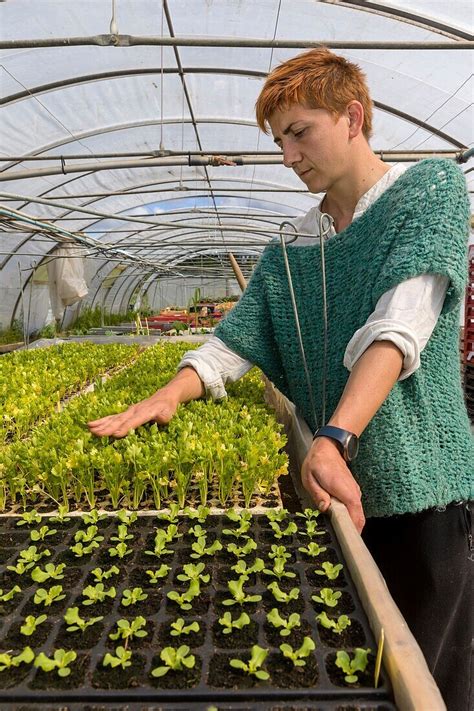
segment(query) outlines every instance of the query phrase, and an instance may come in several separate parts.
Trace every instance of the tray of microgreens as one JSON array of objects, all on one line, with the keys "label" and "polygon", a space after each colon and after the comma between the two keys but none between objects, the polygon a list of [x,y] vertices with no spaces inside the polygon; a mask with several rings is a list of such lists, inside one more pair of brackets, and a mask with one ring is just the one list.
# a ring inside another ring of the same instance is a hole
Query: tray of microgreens
[{"label": "tray of microgreens", "polygon": [[236,507],[217,514],[204,505],[182,510],[176,502],[163,511],[144,516],[124,509],[113,515],[92,511],[74,516],[62,509],[54,516],[42,516],[34,509],[1,520],[0,563],[0,698],[1,702],[108,700],[162,700],[191,701],[295,699],[331,700],[349,704],[356,698],[376,703],[390,700],[391,693],[383,673],[378,685],[374,686],[375,642],[327,518],[310,509],[294,514],[280,508],[258,513]]}]

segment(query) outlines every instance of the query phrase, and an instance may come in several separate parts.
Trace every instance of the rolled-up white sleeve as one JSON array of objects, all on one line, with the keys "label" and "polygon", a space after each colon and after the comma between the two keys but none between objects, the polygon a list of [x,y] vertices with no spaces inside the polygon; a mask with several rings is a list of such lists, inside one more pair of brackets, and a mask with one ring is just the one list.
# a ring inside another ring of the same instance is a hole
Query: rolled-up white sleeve
[{"label": "rolled-up white sleeve", "polygon": [[404,358],[403,365],[399,380],[404,380],[420,367],[420,356],[434,329],[442,309],[450,278],[437,274],[423,274],[405,281],[383,294],[377,303],[375,309],[363,326],[355,332],[347,346],[344,357],[344,366],[350,371],[367,348],[375,341],[388,340],[394,343],[402,353]]},{"label": "rolled-up white sleeve", "polygon": [[211,336],[208,341],[196,350],[186,352],[178,366],[178,370],[187,367],[191,367],[196,371],[204,386],[206,395],[214,399],[219,399],[227,396],[225,385],[229,382],[234,382],[243,376],[252,368],[253,364],[243,358],[227,347],[223,341],[215,336]]}]

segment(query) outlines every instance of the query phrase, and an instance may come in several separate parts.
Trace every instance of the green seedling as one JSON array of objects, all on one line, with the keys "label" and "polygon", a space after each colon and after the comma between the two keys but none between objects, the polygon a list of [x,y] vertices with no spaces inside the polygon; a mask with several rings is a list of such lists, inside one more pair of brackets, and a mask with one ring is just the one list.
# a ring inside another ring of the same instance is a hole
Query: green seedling
[{"label": "green seedling", "polygon": [[59,601],[65,598],[66,594],[62,594],[63,589],[61,585],[56,585],[47,590],[42,588],[38,588],[34,596],[34,604],[42,604],[46,607],[52,605],[52,603]]},{"label": "green seedling", "polygon": [[126,607],[134,605],[141,601],[143,601],[148,598],[148,594],[144,593],[142,587],[135,587],[131,590],[126,588],[123,592],[123,595],[121,601],[121,605]]},{"label": "green seedling", "polygon": [[292,521],[288,523],[287,527],[284,529],[281,528],[278,522],[274,521],[270,521],[270,526],[273,530],[273,534],[276,539],[280,539],[284,537],[288,537],[298,532],[298,529],[296,523]]},{"label": "green seedling", "polygon": [[265,567],[264,561],[260,558],[256,558],[253,565],[248,566],[245,560],[240,559],[230,568],[234,571],[241,577],[243,576],[250,577],[252,574],[263,571]]},{"label": "green seedling", "polygon": [[331,608],[336,607],[340,598],[342,594],[340,591],[334,591],[330,588],[323,588],[319,591],[319,595],[313,595],[311,598],[313,601]]},{"label": "green seedling", "polygon": [[51,536],[57,533],[57,529],[49,529],[48,525],[43,525],[37,530],[32,530],[30,533],[30,539],[34,542],[40,541],[44,541],[47,536]]},{"label": "green seedling", "polygon": [[277,602],[288,604],[291,600],[297,600],[299,596],[299,589],[295,587],[291,589],[289,593],[286,593],[280,589],[277,581],[273,581],[266,587],[273,595]]},{"label": "green seedling", "polygon": [[107,570],[104,570],[99,567],[92,570],[91,573],[93,575],[95,582],[102,582],[112,577],[112,575],[118,575],[120,572],[119,568],[114,565]]},{"label": "green seedling", "polygon": [[207,547],[206,546],[206,537],[201,535],[198,540],[193,543],[191,547],[193,552],[189,556],[194,559],[198,559],[205,556],[212,556],[219,551],[222,550],[222,545],[219,540],[215,540],[213,544]]},{"label": "green seedling", "polygon": [[199,524],[195,525],[189,529],[189,534],[194,536],[197,539],[203,536],[206,536],[206,530]]},{"label": "green seedling", "polygon": [[82,605],[92,605],[97,603],[102,602],[108,597],[114,599],[116,595],[116,589],[112,586],[109,590],[105,590],[103,583],[98,583],[94,586],[90,585],[86,587],[83,591],[83,595],[86,599],[82,601]]},{"label": "green seedling", "polygon": [[251,521],[243,519],[240,523],[239,527],[234,529],[223,529],[223,534],[225,535],[234,537],[238,539],[248,539],[249,537],[247,534],[251,525]]},{"label": "green seedling", "polygon": [[58,507],[58,511],[56,515],[51,517],[50,520],[53,523],[59,523],[61,524],[69,522],[71,519],[66,515],[69,513],[69,509],[68,505],[60,504]]},{"label": "green seedling", "polygon": [[252,675],[261,680],[267,680],[269,677],[269,673],[260,668],[268,655],[268,650],[262,648],[255,644],[251,649],[251,656],[247,664],[240,659],[230,659],[230,666],[242,670],[248,675]]},{"label": "green seedling", "polygon": [[176,523],[179,518],[179,512],[180,508],[178,503],[171,503],[169,507],[169,511],[160,513],[158,516],[159,519],[166,521],[170,523]]},{"label": "green seedling", "polygon": [[196,597],[200,595],[200,581],[196,579],[190,582],[188,590],[183,593],[180,593],[176,591],[171,591],[167,593],[167,597],[178,605],[184,612],[192,609],[192,602]]},{"label": "green seedling", "polygon": [[291,558],[291,553],[288,552],[285,546],[281,545],[272,544],[271,549],[268,555],[270,559],[283,558],[287,559]]},{"label": "green seedling", "polygon": [[352,684],[358,681],[357,672],[364,672],[368,663],[368,655],[372,652],[370,648],[366,649],[362,648],[356,648],[353,659],[351,659],[348,653],[344,651],[337,651],[335,664],[344,672],[345,676],[344,678],[346,682]]},{"label": "green seedling", "polygon": [[74,545],[70,547],[70,551],[77,557],[81,558],[88,555],[92,554],[95,549],[99,548],[99,544],[97,541],[93,541],[85,546],[82,542],[79,542]]},{"label": "green seedling", "polygon": [[38,553],[37,546],[30,546],[22,551],[21,550],[15,566],[7,566],[7,569],[20,575],[24,574],[28,570],[34,567],[36,563],[44,557],[51,556],[49,549]]},{"label": "green seedling", "polygon": [[27,645],[20,654],[16,655],[12,655],[9,653],[0,653],[0,672],[1,672],[14,667],[18,667],[22,663],[30,664],[34,659],[35,655],[32,649]]},{"label": "green seedling", "polygon": [[269,523],[275,522],[280,523],[286,520],[289,514],[289,510],[283,508],[281,509],[269,509],[266,513],[266,517]]},{"label": "green seedling", "polygon": [[27,616],[24,621],[20,628],[20,632],[22,635],[29,636],[33,635],[36,630],[38,626],[47,620],[47,614],[42,614],[37,617],[30,615]]},{"label": "green seedling", "polygon": [[312,538],[323,535],[325,534],[324,530],[320,530],[316,520],[307,520],[305,523],[305,530],[300,532],[302,536],[305,536]]},{"label": "green seedling", "polygon": [[17,523],[16,526],[29,525],[33,525],[41,522],[42,518],[40,514],[34,509],[29,512],[25,512],[21,515],[20,519]]},{"label": "green seedling", "polygon": [[331,629],[335,634],[341,634],[345,629],[351,625],[351,621],[347,615],[342,615],[338,617],[337,621],[327,616],[326,612],[322,612],[315,617],[323,627],[327,629]]},{"label": "green seedling", "polygon": [[125,669],[130,666],[131,666],[132,662],[130,661],[132,656],[132,651],[128,650],[123,646],[118,646],[115,650],[115,656],[110,653],[106,653],[102,662],[103,666],[111,666],[113,669],[119,666],[123,669]]},{"label": "green seedling", "polygon": [[191,670],[195,665],[195,656],[190,654],[189,655],[190,649],[187,645],[182,645],[176,649],[172,647],[167,647],[162,650],[160,654],[160,658],[164,663],[164,665],[153,669],[151,673],[153,677],[161,677],[167,674],[170,670],[177,671],[181,671],[184,667]]},{"label": "green seedling", "polygon": [[264,569],[263,572],[266,575],[275,577],[279,580],[283,578],[295,578],[296,574],[293,572],[285,570],[286,562],[286,558],[275,558],[273,564],[273,569]]},{"label": "green seedling", "polygon": [[314,571],[316,575],[325,576],[329,580],[334,580],[338,578],[339,574],[343,568],[343,564],[337,564],[335,565],[329,562],[323,562],[321,568]]},{"label": "green seedling", "polygon": [[171,623],[171,628],[170,635],[173,636],[188,635],[193,632],[199,632],[200,628],[199,623],[196,621],[186,626],[183,618],[179,618]]},{"label": "green seedling", "polygon": [[320,514],[320,510],[316,509],[305,508],[303,512],[297,512],[295,516],[303,518],[307,520],[317,519]]},{"label": "green seedling", "polygon": [[300,614],[296,613],[291,613],[287,619],[285,617],[281,616],[277,608],[273,608],[267,615],[266,619],[274,628],[281,628],[279,632],[280,636],[289,636],[294,628],[301,626],[301,621]]},{"label": "green seedling", "polygon": [[248,555],[257,548],[257,544],[253,539],[249,539],[244,545],[239,547],[234,543],[228,544],[227,549],[228,552],[233,554],[238,558],[242,558]]},{"label": "green seedling", "polygon": [[136,512],[132,511],[128,511],[123,509],[117,512],[117,517],[120,522],[126,526],[128,526],[137,521],[138,516]]},{"label": "green seedling", "polygon": [[128,532],[127,525],[121,523],[118,527],[116,536],[112,536],[110,540],[115,542],[124,542],[128,540],[133,540],[133,535]]},{"label": "green seedling", "polygon": [[120,542],[114,547],[109,548],[108,553],[111,557],[117,557],[121,559],[130,554],[134,551],[128,547],[126,542]]},{"label": "green seedling", "polygon": [[166,531],[161,529],[156,532],[154,540],[154,547],[152,551],[149,550],[145,551],[145,554],[155,556],[159,558],[164,555],[170,555],[173,553],[173,549],[168,549],[165,547],[169,544],[169,539]]},{"label": "green seedling", "polygon": [[67,625],[67,632],[74,632],[80,630],[83,634],[87,628],[103,620],[103,616],[94,617],[89,620],[86,620],[80,617],[78,607],[73,607],[68,609],[64,615],[64,619]]},{"label": "green seedling", "polygon": [[199,580],[205,584],[209,583],[210,578],[210,574],[204,574],[205,567],[204,563],[200,563],[194,564],[190,563],[183,566],[183,573],[177,575],[177,578],[179,581],[186,582],[194,580]]},{"label": "green seedling", "polygon": [[31,575],[32,580],[38,583],[43,583],[49,579],[58,580],[64,579],[63,572],[66,566],[64,563],[58,564],[57,566],[51,563],[47,563],[43,570],[38,566],[32,570]]},{"label": "green seedling", "polygon": [[145,573],[149,576],[150,580],[149,579],[150,584],[158,584],[159,580],[166,577],[171,569],[170,565],[162,564],[159,569],[155,570],[156,571],[148,570]]},{"label": "green seedling", "polygon": [[173,541],[176,539],[180,538],[184,535],[181,533],[179,533],[178,527],[175,523],[170,523],[165,531],[167,542],[171,543]]},{"label": "green seedling", "polygon": [[121,639],[125,641],[125,648],[127,648],[129,640],[134,638],[144,638],[148,633],[144,628],[146,625],[145,617],[139,616],[130,621],[123,619],[117,620],[117,632],[109,634],[109,638],[113,640],[117,640]]},{"label": "green seedling", "polygon": [[230,612],[225,612],[222,617],[218,619],[218,623],[223,627],[222,633],[227,635],[232,633],[233,629],[241,629],[245,626],[249,624],[251,620],[247,613],[243,612],[237,619],[233,620]]},{"label": "green seedling", "polygon": [[243,509],[239,511],[235,509],[228,509],[226,512],[226,517],[234,523],[240,524],[244,521],[250,522],[252,517],[250,511]]},{"label": "green seedling", "polygon": [[244,592],[243,587],[245,583],[248,579],[246,575],[242,575],[238,580],[232,580],[228,582],[228,589],[232,595],[232,599],[223,600],[222,605],[229,606],[236,604],[242,605],[248,603],[255,603],[261,601],[262,597],[261,595],[249,595]]},{"label": "green seedling", "polygon": [[294,666],[297,667],[305,666],[306,662],[305,660],[315,648],[315,644],[311,637],[305,636],[302,645],[296,650],[290,645],[285,643],[280,645],[280,649],[285,657],[291,660]]},{"label": "green seedling", "polygon": [[99,543],[104,540],[104,536],[98,535],[98,527],[95,525],[89,525],[85,531],[81,529],[75,533],[74,539],[76,543],[80,542],[84,544],[88,544],[94,541]]},{"label": "green seedling", "polygon": [[96,509],[92,509],[90,512],[86,512],[82,514],[82,520],[84,524],[89,525],[96,525],[98,522],[107,518],[107,514],[100,514]]},{"label": "green seedling", "polygon": [[0,603],[5,602],[12,600],[15,595],[21,592],[21,588],[17,585],[16,585],[8,591],[4,593],[2,588],[1,590],[0,588]]},{"label": "green seedling", "polygon": [[196,520],[200,523],[205,523],[211,511],[209,507],[203,505],[199,505],[197,509],[194,509],[188,506],[184,511],[190,520]]},{"label": "green seedling", "polygon": [[67,651],[63,649],[59,649],[54,652],[53,658],[48,657],[45,653],[41,652],[34,660],[34,666],[48,673],[57,669],[58,676],[63,677],[69,676],[71,672],[70,664],[76,660],[77,656],[76,651]]},{"label": "green seedling", "polygon": [[310,557],[316,557],[327,550],[327,547],[323,546],[319,546],[316,542],[309,542],[307,547],[299,547],[298,550],[303,553]]}]

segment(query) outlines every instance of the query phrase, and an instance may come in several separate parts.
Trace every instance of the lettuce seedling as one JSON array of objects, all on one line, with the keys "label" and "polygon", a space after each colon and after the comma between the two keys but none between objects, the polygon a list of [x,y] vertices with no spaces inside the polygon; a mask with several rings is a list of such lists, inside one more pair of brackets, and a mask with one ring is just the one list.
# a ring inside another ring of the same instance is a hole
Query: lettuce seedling
[{"label": "lettuce seedling", "polygon": [[244,576],[249,577],[253,574],[264,570],[265,566],[263,559],[259,558],[256,558],[253,564],[248,566],[245,560],[240,559],[230,568],[234,571],[241,577]]},{"label": "lettuce seedling", "polygon": [[313,595],[311,598],[313,601],[324,605],[332,608],[337,606],[338,602],[341,597],[342,593],[339,591],[335,591],[330,588],[323,588],[319,590],[319,595]]},{"label": "lettuce seedling", "polygon": [[275,521],[270,521],[270,527],[272,528],[274,537],[277,539],[281,539],[281,538],[290,536],[298,532],[298,529],[296,523],[292,521],[288,523],[286,529],[282,529],[279,524],[279,523]]},{"label": "lettuce seedling", "polygon": [[322,612],[316,616],[316,618],[324,628],[332,630],[335,634],[341,634],[345,629],[351,625],[351,621],[347,615],[342,615],[338,617],[337,621],[327,616],[326,612]]},{"label": "lettuce seedling", "polygon": [[56,585],[47,590],[42,588],[38,588],[34,596],[34,604],[42,604],[45,606],[50,606],[54,602],[60,601],[66,597],[66,594],[61,594],[63,590],[62,585]]},{"label": "lettuce seedling", "polygon": [[226,517],[231,521],[235,523],[240,524],[244,521],[250,522],[252,517],[251,512],[245,509],[239,511],[235,509],[228,509],[226,512]]},{"label": "lettuce seedling", "polygon": [[299,596],[299,588],[292,588],[289,593],[286,593],[280,589],[277,581],[274,581],[267,585],[267,589],[272,593],[275,599],[279,602],[287,604],[292,600],[297,600]]},{"label": "lettuce seedling", "polygon": [[198,540],[193,543],[191,547],[193,552],[189,556],[194,559],[198,559],[205,556],[212,556],[218,551],[222,550],[222,545],[219,540],[215,540],[213,544],[207,547],[206,546],[206,537],[201,535]]},{"label": "lettuce seedling", "polygon": [[117,557],[121,559],[130,554],[134,551],[128,547],[127,543],[122,541],[115,546],[108,549],[108,554],[112,557]]},{"label": "lettuce seedling", "polygon": [[143,589],[140,587],[134,587],[132,590],[128,589],[124,589],[121,604],[121,605],[126,607],[137,604],[138,602],[143,601],[148,598],[148,594],[143,592]]},{"label": "lettuce seedling", "polygon": [[165,511],[158,515],[158,519],[166,521],[170,523],[176,523],[179,518],[179,512],[180,508],[177,503],[171,503],[169,507],[169,511],[167,512]]},{"label": "lettuce seedling", "polygon": [[252,522],[249,520],[242,519],[238,528],[234,529],[223,529],[223,534],[225,535],[234,537],[238,539],[247,539],[250,537],[247,535]]},{"label": "lettuce seedling", "polygon": [[116,589],[112,586],[109,590],[105,590],[103,583],[98,583],[94,586],[90,585],[85,588],[82,593],[87,599],[82,601],[82,605],[92,605],[104,601],[106,597],[111,597],[109,598],[114,599],[116,595]]},{"label": "lettuce seedling", "polygon": [[272,544],[271,549],[268,555],[270,559],[283,558],[287,559],[291,558],[291,553],[288,552],[285,546],[281,545]]},{"label": "lettuce seedling", "polygon": [[95,582],[102,582],[109,579],[113,575],[117,575],[121,572],[117,566],[113,565],[108,570],[104,570],[99,567],[92,570],[91,573],[93,575]]},{"label": "lettuce seedling", "polygon": [[307,547],[299,547],[298,550],[303,553],[310,557],[316,557],[327,550],[327,547],[323,546],[319,546],[316,542],[309,542]]},{"label": "lettuce seedling", "polygon": [[229,599],[223,600],[222,605],[229,606],[236,604],[242,605],[248,603],[255,603],[261,601],[262,597],[261,595],[249,595],[244,592],[243,587],[245,583],[248,579],[246,575],[242,575],[238,580],[232,580],[228,582],[228,588],[234,599]]},{"label": "lettuce seedling", "polygon": [[186,626],[183,618],[179,618],[171,623],[171,627],[170,636],[179,636],[183,634],[188,635],[193,632],[199,632],[200,628],[199,623],[196,621]]},{"label": "lettuce seedling", "polygon": [[150,584],[158,584],[159,580],[166,577],[171,569],[170,565],[162,564],[159,569],[154,571],[150,570],[145,571],[148,576],[149,576],[150,580],[149,579]]},{"label": "lettuce seedling", "polygon": [[44,570],[37,566],[32,570],[31,575],[32,580],[38,583],[43,583],[49,579],[59,580],[64,579],[63,572],[66,566],[64,563],[58,564],[57,566],[52,563],[46,563]]},{"label": "lettuce seedling", "polygon": [[251,649],[251,656],[247,664],[239,659],[230,659],[230,665],[234,668],[240,669],[246,673],[252,675],[261,680],[267,680],[269,676],[268,672],[260,668],[268,655],[268,650],[262,648],[257,645],[253,645]]},{"label": "lettuce seedling", "polygon": [[160,654],[160,659],[164,662],[164,666],[157,667],[150,673],[155,677],[161,677],[168,673],[170,670],[177,671],[181,671],[184,667],[191,670],[195,665],[195,656],[190,654],[189,655],[190,649],[187,645],[183,645],[176,649],[172,647],[167,647],[162,650]]},{"label": "lettuce seedling", "polygon": [[194,509],[188,506],[184,511],[190,520],[196,520],[200,523],[204,523],[207,519],[211,511],[209,507],[203,505],[199,505],[197,509]]},{"label": "lettuce seedling", "polygon": [[167,597],[178,605],[182,610],[187,611],[193,608],[191,604],[195,597],[199,596],[201,591],[200,588],[200,583],[199,579],[195,579],[190,582],[188,590],[183,593],[179,593],[175,591],[171,591],[167,593]]},{"label": "lettuce seedling", "polygon": [[45,653],[41,652],[34,660],[34,666],[46,672],[57,670],[58,676],[63,677],[69,676],[71,672],[70,665],[77,657],[76,651],[67,651],[63,649],[59,649],[54,652],[53,658],[48,657]]},{"label": "lettuce seedling", "polygon": [[197,539],[201,537],[206,536],[206,531],[200,524],[196,524],[189,529],[189,534],[194,536]]},{"label": "lettuce seedling", "polygon": [[37,628],[42,623],[47,620],[47,614],[42,614],[37,617],[30,615],[27,616],[24,621],[20,628],[20,632],[22,635],[29,636],[33,635]]},{"label": "lettuce seedling", "polygon": [[39,530],[32,530],[30,533],[30,539],[35,542],[40,541],[44,541],[47,536],[51,536],[57,533],[57,529],[51,529],[46,525],[42,525]]},{"label": "lettuce seedling", "polygon": [[7,569],[20,575],[24,574],[28,570],[34,567],[35,564],[44,557],[50,556],[51,552],[47,549],[39,553],[36,546],[30,546],[22,551],[21,550],[15,566],[7,566]]},{"label": "lettuce seedling", "polygon": [[13,667],[18,667],[22,663],[30,664],[34,659],[35,655],[32,649],[27,645],[20,654],[13,656],[8,653],[0,653],[0,672],[4,671]]},{"label": "lettuce seedling", "polygon": [[88,544],[94,541],[99,543],[104,540],[104,536],[98,535],[98,527],[95,525],[89,525],[85,531],[81,529],[75,533],[74,539],[76,543],[82,542],[84,544]]},{"label": "lettuce seedling", "polygon": [[302,667],[306,664],[305,660],[315,648],[315,644],[311,637],[305,636],[302,644],[299,649],[294,650],[292,646],[285,643],[280,645],[280,649],[285,657],[291,660],[294,666]]},{"label": "lettuce seedling", "polygon": [[68,608],[68,609],[64,615],[64,619],[67,625],[70,625],[66,628],[68,632],[81,631],[83,634],[87,628],[104,619],[103,616],[94,617],[89,620],[86,620],[80,617],[78,607]]},{"label": "lettuce seedling", "polygon": [[227,548],[227,552],[234,554],[238,558],[242,558],[248,555],[257,548],[257,544],[253,539],[249,539],[243,546],[239,547],[234,543],[228,544]]},{"label": "lettuce seedling", "polygon": [[107,514],[101,514],[95,509],[91,509],[91,512],[84,512],[82,515],[82,520],[86,525],[97,524],[98,522],[107,518]]},{"label": "lettuce seedling", "polygon": [[146,625],[146,619],[140,615],[131,620],[121,619],[117,621],[117,632],[108,634],[110,639],[115,640],[123,639],[125,642],[125,650],[128,646],[128,641],[133,638],[142,638],[148,635],[147,631],[143,629]]},{"label": "lettuce seedling", "polygon": [[266,513],[266,517],[269,523],[276,522],[280,523],[286,520],[289,514],[288,510],[284,508],[280,509],[269,509]]},{"label": "lettuce seedling", "polygon": [[304,518],[307,520],[315,519],[319,517],[320,513],[319,509],[315,509],[305,508],[303,512],[297,512],[296,515],[298,517]]},{"label": "lettuce seedling", "polygon": [[169,539],[166,531],[160,529],[155,533],[154,543],[154,547],[152,551],[149,550],[145,551],[145,554],[155,556],[159,558],[164,555],[170,555],[173,553],[173,549],[168,549],[165,547],[169,544]]},{"label": "lettuce seedling", "polygon": [[127,667],[131,666],[132,662],[130,661],[132,656],[132,651],[128,650],[123,646],[118,646],[115,650],[115,656],[110,653],[106,653],[102,662],[103,666],[110,666],[113,668],[120,666],[122,669],[126,669]]},{"label": "lettuce seedling", "polygon": [[309,520],[305,522],[305,531],[300,531],[300,535],[306,536],[310,538],[314,538],[316,536],[320,536],[325,534],[325,530],[320,530],[316,520]]},{"label": "lettuce seedling", "polygon": [[128,511],[124,509],[117,512],[117,517],[120,522],[126,526],[128,526],[136,521],[138,517],[137,513],[133,511]]},{"label": "lettuce seedling", "polygon": [[225,629],[222,630],[223,634],[231,634],[234,629],[241,629],[245,626],[249,624],[251,620],[247,613],[243,612],[237,619],[233,620],[230,612],[225,612],[222,617],[218,619],[218,623]]},{"label": "lettuce seedling", "polygon": [[343,564],[337,564],[335,565],[329,562],[323,562],[321,568],[314,571],[316,575],[325,576],[329,580],[334,580],[338,577],[340,572],[343,568]]},{"label": "lettuce seedling", "polygon": [[194,580],[199,580],[205,584],[209,583],[210,578],[210,574],[204,574],[205,567],[205,563],[200,563],[194,564],[190,563],[183,566],[183,573],[177,575],[177,578],[179,581],[186,582]]},{"label": "lettuce seedling", "polygon": [[71,519],[67,515],[69,512],[69,505],[60,504],[58,507],[58,511],[56,515],[51,517],[50,520],[53,523],[59,523],[61,524],[69,522]]},{"label": "lettuce seedling", "polygon": [[128,532],[128,527],[124,524],[120,524],[117,529],[117,535],[111,537],[110,541],[123,542],[133,539],[133,535]]},{"label": "lettuce seedling", "polygon": [[41,522],[42,518],[40,514],[34,509],[29,512],[25,512],[21,515],[20,519],[16,524],[17,526],[28,525],[33,525]]},{"label": "lettuce seedling", "polygon": [[95,549],[99,548],[99,543],[95,540],[85,546],[81,541],[70,547],[70,551],[77,557],[81,558],[88,555],[92,554]]},{"label": "lettuce seedling", "polygon": [[335,664],[344,672],[345,676],[344,678],[347,683],[354,683],[358,681],[357,672],[364,672],[368,663],[368,654],[371,653],[371,649],[356,648],[353,659],[351,661],[349,654],[345,651],[337,651]]},{"label": "lettuce seedling", "polygon": [[301,621],[300,614],[296,613],[291,613],[287,619],[285,617],[281,616],[277,608],[273,608],[266,616],[267,621],[275,628],[283,628],[279,631],[280,636],[289,636],[294,628],[301,626]]},{"label": "lettuce seedling", "polygon": [[285,570],[286,560],[285,558],[275,558],[273,564],[273,569],[264,569],[263,571],[264,575],[276,577],[279,580],[283,578],[295,578],[297,575],[293,572]]},{"label": "lettuce seedling", "polygon": [[3,602],[7,602],[13,599],[13,597],[17,594],[21,592],[21,588],[17,585],[14,586],[14,587],[7,592],[3,593],[3,589],[0,589],[0,603]]},{"label": "lettuce seedling", "polygon": [[175,523],[170,523],[164,532],[166,534],[166,538],[167,542],[171,543],[174,540],[182,537],[184,535],[181,533],[179,533],[178,527]]}]

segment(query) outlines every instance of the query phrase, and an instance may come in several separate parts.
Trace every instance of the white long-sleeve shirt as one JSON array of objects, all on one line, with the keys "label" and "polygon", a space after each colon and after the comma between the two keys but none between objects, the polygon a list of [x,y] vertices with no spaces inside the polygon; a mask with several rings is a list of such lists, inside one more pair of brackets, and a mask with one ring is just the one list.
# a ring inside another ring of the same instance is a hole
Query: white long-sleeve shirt
[{"label": "white long-sleeve shirt", "polygon": [[[405,281],[386,292],[379,299],[374,310],[363,326],[354,333],[346,348],[343,361],[345,367],[350,371],[364,352],[374,341],[385,340],[393,342],[404,355],[403,368],[398,380],[406,379],[420,366],[420,354],[426,345],[436,324],[443,305],[449,282],[447,277],[436,274],[423,274]],[[186,352],[177,369],[189,366],[194,368],[202,381],[207,395],[215,399],[226,397],[226,382],[235,382],[251,369],[252,364],[227,347],[219,338],[213,336],[197,350]],[[353,219],[357,218],[406,170],[405,166],[395,165],[359,199],[355,209]],[[308,234],[300,236],[293,242],[292,246],[306,245],[319,239],[320,207],[316,206],[302,217],[293,221],[297,232]],[[327,241],[336,234],[333,218],[328,215],[330,227],[323,237]]]}]

